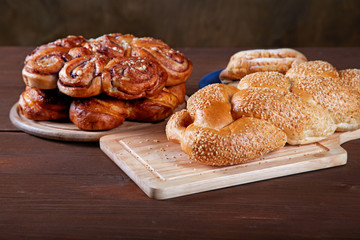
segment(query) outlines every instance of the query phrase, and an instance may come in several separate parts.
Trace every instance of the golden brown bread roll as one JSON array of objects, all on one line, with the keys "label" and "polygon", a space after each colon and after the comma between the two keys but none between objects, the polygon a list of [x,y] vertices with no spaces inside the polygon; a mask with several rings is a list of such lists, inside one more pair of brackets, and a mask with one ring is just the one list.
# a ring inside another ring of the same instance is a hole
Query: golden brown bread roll
[{"label": "golden brown bread roll", "polygon": [[86,40],[81,36],[68,36],[68,37],[61,39],[55,41],[38,47],[31,52],[25,59],[25,65],[22,72],[23,78],[27,86],[33,87],[41,89],[55,89],[58,77],[58,73],[63,66],[65,62],[71,60],[71,56],[67,53],[71,48],[80,47]]},{"label": "golden brown bread roll", "polygon": [[182,103],[180,100],[185,98],[185,84],[174,86],[169,89],[164,88],[161,92],[151,97],[129,101],[103,96],[91,98],[74,100],[71,105],[70,110],[70,120],[79,128],[85,130],[105,130],[114,128],[122,124],[125,119],[143,122],[156,122],[161,121],[170,116],[178,105]]},{"label": "golden brown bread roll", "polygon": [[86,39],[82,36],[78,36],[70,35],[64,38],[60,39],[59,39],[49,44],[53,44],[55,45],[64,47],[69,48],[73,48],[82,46],[86,41]]},{"label": "golden brown bread roll", "polygon": [[180,84],[185,82],[189,77],[192,71],[192,62],[185,57],[182,53],[171,48],[166,44],[163,41],[152,38],[146,37],[144,38],[135,38],[131,43],[132,48],[131,53],[132,56],[149,58],[159,63],[166,71],[168,75],[166,86],[171,86]]},{"label": "golden brown bread roll", "polygon": [[116,57],[129,56],[131,51],[130,42],[133,40],[134,36],[130,34],[122,35],[124,34],[117,33],[113,33],[111,34],[107,34],[97,38],[89,40],[88,42],[84,44],[84,47],[95,53],[98,53],[107,57],[111,59]]},{"label": "golden brown bread roll", "polygon": [[319,106],[305,102],[298,96],[290,92],[281,92],[274,89],[266,88],[249,88],[240,90],[234,95],[231,101],[233,106],[233,116],[236,118],[240,118],[245,116],[259,118],[271,123],[286,133],[288,143],[293,145],[300,144],[305,144],[320,141],[333,134],[336,128],[332,119],[328,112]]},{"label": "golden brown bread roll", "polygon": [[243,163],[257,158],[269,152],[282,148],[286,142],[286,136],[282,131],[266,121],[260,119],[244,117],[236,120],[230,124],[219,130],[211,128],[201,127],[194,124],[189,125],[186,129],[181,146],[184,152],[188,154],[191,159],[194,159],[198,162],[210,165],[230,165]]},{"label": "golden brown bread roll", "polygon": [[235,87],[221,84],[212,84],[200,90],[190,97],[188,101],[188,109],[173,114],[169,120],[166,127],[166,133],[169,140],[175,142],[180,143],[182,150],[190,156],[193,160],[210,165],[229,165],[241,163],[254,159],[262,155],[280,148],[286,143],[286,134],[273,125],[263,120],[252,118],[243,118],[235,119],[232,117],[231,104],[231,99],[237,91]]},{"label": "golden brown bread roll", "polygon": [[213,84],[201,89],[189,98],[187,109],[176,113],[171,117],[166,126],[166,135],[169,140],[181,144],[181,148],[194,160],[203,163],[213,165],[224,165],[242,163],[258,157],[271,151],[281,148],[286,142],[290,144],[304,144],[316,142],[324,139],[337,131],[346,131],[360,128],[360,94],[357,89],[359,73],[356,69],[350,69],[339,71],[329,63],[322,61],[311,61],[299,64],[288,70],[286,76],[278,72],[259,72],[246,75],[240,82],[237,87],[221,84]]},{"label": "golden brown bread roll", "polygon": [[261,49],[241,51],[231,56],[230,60],[227,66],[220,74],[219,79],[224,83],[231,83],[235,81],[235,85],[242,78],[248,74],[258,72],[270,71],[274,71],[279,72],[284,74],[294,65],[307,61],[306,57],[301,53],[293,49],[285,48],[279,49]]},{"label": "golden brown bread roll", "polygon": [[167,74],[163,68],[156,62],[150,59],[137,57],[118,57],[111,60],[105,67],[102,77],[102,83],[103,91],[108,95],[119,99],[132,100],[155,95],[161,91],[165,85],[167,77]]},{"label": "golden brown bread roll", "polygon": [[183,137],[188,126],[193,123],[193,119],[187,109],[181,109],[183,110],[177,112],[172,115],[166,125],[166,130],[165,128],[167,139],[170,141],[177,143],[181,143],[181,141]]},{"label": "golden brown bread roll", "polygon": [[185,84],[182,84],[174,86],[165,88],[159,93],[153,96],[127,102],[127,107],[129,111],[129,115],[127,119],[132,120],[146,122],[156,122],[164,120],[172,114],[176,107],[183,103],[185,98]]},{"label": "golden brown bread roll", "polygon": [[33,54],[32,56],[27,58],[22,73],[23,78],[27,86],[33,87],[41,89],[55,89],[57,86],[58,74],[65,62],[69,61],[72,57],[68,53],[68,48],[52,45],[46,48],[40,49]]},{"label": "golden brown bread roll", "polygon": [[48,120],[56,120],[69,117],[70,98],[58,92],[58,90],[42,90],[30,87],[27,87],[25,91],[20,95],[19,104],[19,109],[22,114],[27,118],[33,120],[39,120],[43,121]]},{"label": "golden brown bread roll", "polygon": [[80,46],[81,47],[75,47],[70,49],[68,53],[72,58],[72,59],[85,56],[91,55],[95,54],[88,49],[84,47]]},{"label": "golden brown bread roll", "polygon": [[83,130],[106,130],[114,128],[122,124],[127,116],[129,114],[127,110],[125,101],[117,99],[105,98],[88,98],[86,99],[79,99],[75,100],[71,103],[70,110],[70,120],[79,128]]},{"label": "golden brown bread roll", "polygon": [[[337,70],[329,63],[322,61],[311,61],[299,65],[293,68],[286,74],[292,80],[292,92],[300,96],[307,101],[312,101],[328,111],[335,122],[337,131],[347,131],[359,128],[360,124],[360,93],[352,86],[356,84],[356,74],[350,75],[348,70],[343,70],[341,79]],[[345,77],[346,71],[350,76]],[[352,72],[356,72],[353,69]]]},{"label": "golden brown bread roll", "polygon": [[166,89],[177,98],[178,102],[178,104],[183,104],[185,102],[186,92],[186,87],[185,83],[181,83],[183,84],[180,84],[172,86],[168,86],[164,89]]},{"label": "golden brown bread roll", "polygon": [[283,74],[276,72],[263,72],[259,73],[256,73],[248,75],[241,79],[241,81],[237,86],[238,89],[246,89],[251,87],[266,88],[270,88],[278,90],[276,91],[286,92],[290,90],[291,86],[291,80],[290,82],[288,78],[285,78]]},{"label": "golden brown bread roll", "polygon": [[63,93],[69,96],[74,97],[78,97],[85,98],[98,95],[102,92],[102,79],[101,75],[107,62],[106,58],[99,55],[84,55],[84,56],[73,59],[65,64],[59,73],[59,79],[57,83],[58,89]]},{"label": "golden brown bread roll", "polygon": [[316,60],[318,61],[313,61],[305,62],[291,68],[286,74],[287,77],[291,78],[303,75],[310,76],[318,76],[328,78],[339,78],[339,74],[335,67],[330,64],[330,63],[324,61]]},{"label": "golden brown bread roll", "polygon": [[346,69],[344,70],[340,70],[339,73],[340,79],[346,84],[354,90],[355,90],[360,93],[360,69]]},{"label": "golden brown bread roll", "polygon": [[202,89],[193,94],[188,100],[187,104],[187,108],[195,124],[199,126],[212,128],[219,129],[229,124],[234,120],[231,114],[232,108],[230,101],[229,101],[232,97],[238,90],[236,87],[217,84],[207,87]]},{"label": "golden brown bread roll", "polygon": [[233,105],[233,116],[236,118],[244,116],[251,116],[269,121],[287,134],[287,142],[290,144],[304,144],[319,141],[332,134],[336,128],[334,121],[328,112],[318,105],[306,101],[300,96],[294,94],[291,80],[280,73],[276,72],[258,72],[245,76],[238,86],[239,90],[231,100]]}]

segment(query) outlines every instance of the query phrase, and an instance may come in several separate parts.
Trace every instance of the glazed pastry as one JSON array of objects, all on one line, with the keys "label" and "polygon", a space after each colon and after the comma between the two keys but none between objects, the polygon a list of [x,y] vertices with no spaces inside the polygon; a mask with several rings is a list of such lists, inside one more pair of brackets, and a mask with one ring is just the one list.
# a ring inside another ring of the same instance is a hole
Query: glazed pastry
[{"label": "glazed pastry", "polygon": [[326,78],[339,78],[339,74],[336,68],[329,63],[324,61],[318,61],[320,60],[316,61],[313,61],[305,62],[291,68],[286,74],[287,77],[292,78],[296,78],[296,77],[304,75],[309,76],[318,76]]},{"label": "glazed pastry", "polygon": [[185,82],[189,77],[192,71],[192,62],[185,57],[182,53],[171,48],[166,44],[163,41],[152,38],[146,37],[148,38],[135,38],[131,43],[132,48],[131,55],[137,57],[144,57],[152,59],[157,62],[167,71],[168,75],[166,86],[171,86],[180,84]]},{"label": "glazed pastry", "polygon": [[101,75],[104,69],[106,62],[106,58],[96,55],[87,55],[80,57],[76,58],[66,63],[59,73],[59,79],[57,85],[60,91],[65,94],[72,97],[79,97],[84,98],[99,95],[102,91]]},{"label": "glazed pastry", "polygon": [[57,40],[49,44],[53,44],[59,46],[65,47],[70,49],[71,48],[79,47],[83,45],[87,40],[82,36],[76,36],[70,35],[70,36],[60,39]]},{"label": "glazed pastry", "polygon": [[155,95],[161,91],[165,85],[167,77],[166,71],[156,62],[149,59],[136,57],[119,57],[111,60],[106,66],[102,76],[102,81],[103,91],[108,95],[120,99],[129,100],[138,99],[144,97],[149,97]]},{"label": "glazed pastry", "polygon": [[293,49],[285,48],[280,49],[262,49],[250,50],[242,51],[238,52],[231,57],[229,62],[226,68],[221,72],[219,77],[222,83],[230,84],[232,83],[237,84],[239,80],[248,74],[254,73],[256,72],[273,71],[279,72],[285,74],[291,67],[303,62],[307,61],[306,57],[301,53]]},{"label": "glazed pastry", "polygon": [[85,130],[106,130],[114,128],[122,124],[125,119],[143,122],[156,122],[161,121],[170,116],[178,105],[183,103],[183,99],[185,99],[185,84],[174,86],[169,89],[164,88],[161,92],[152,97],[133,100],[122,100],[102,95],[94,98],[78,99],[73,101],[70,108],[70,120],[79,128]]},{"label": "glazed pastry", "polygon": [[89,48],[81,47],[73,47],[75,48],[71,48],[68,53],[72,58],[72,59],[76,58],[90,55],[94,55],[95,54],[88,49]]},{"label": "glazed pastry", "polygon": [[120,100],[116,99],[106,98],[89,98],[87,99],[79,99],[75,100],[71,103],[70,112],[70,120],[79,128],[83,130],[88,130],[92,131],[97,130],[106,130],[114,128],[122,124],[128,115],[128,110],[127,110],[125,101]]},{"label": "glazed pastry", "polygon": [[179,104],[183,104],[185,102],[186,92],[186,87],[185,83],[182,83],[182,84],[171,86],[166,87],[167,90],[171,93],[177,97]]},{"label": "glazed pastry", "polygon": [[119,33],[112,33],[114,34],[110,34],[104,35],[95,39],[89,40],[85,45],[84,43],[84,47],[88,48],[90,51],[103,55],[109,58],[110,59],[117,57],[128,56],[130,55],[131,48],[130,47],[130,43],[134,37],[133,35],[129,34],[124,35]]},{"label": "glazed pastry", "polygon": [[58,92],[58,90],[42,90],[35,88],[30,87],[26,87],[26,90],[20,95],[19,104],[19,109],[22,114],[27,118],[33,120],[39,120],[43,121],[48,120],[56,120],[66,118],[69,116],[70,99],[66,96]]},{"label": "glazed pastry", "polygon": [[27,58],[22,73],[23,78],[27,86],[33,87],[41,89],[55,89],[57,86],[58,74],[59,72],[67,61],[71,60],[71,56],[68,53],[68,48],[52,45],[51,46],[40,48],[30,57]]},{"label": "glazed pastry", "polygon": [[87,40],[81,36],[68,36],[68,37],[61,39],[55,41],[38,47],[31,52],[25,59],[25,65],[22,71],[22,75],[25,83],[28,86],[37,88],[42,89],[55,89],[57,86],[58,74],[60,70],[63,66],[65,62],[69,61],[72,57],[68,53],[70,49],[80,46]]},{"label": "glazed pastry", "polygon": [[185,84],[181,84],[176,86],[165,88],[159,93],[154,96],[137,100],[129,101],[127,105],[129,110],[129,114],[128,119],[131,120],[146,122],[156,122],[164,120],[172,114],[176,107],[183,103],[185,98]]}]

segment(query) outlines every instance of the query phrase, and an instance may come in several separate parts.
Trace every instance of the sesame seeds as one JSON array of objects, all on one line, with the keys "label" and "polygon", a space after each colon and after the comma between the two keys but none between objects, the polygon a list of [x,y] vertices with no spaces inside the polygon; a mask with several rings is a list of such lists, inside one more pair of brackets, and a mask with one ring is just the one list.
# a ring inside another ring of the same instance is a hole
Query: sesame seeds
[{"label": "sesame seeds", "polygon": [[[282,148],[286,142],[290,144],[305,144],[319,141],[334,133],[335,129],[348,128],[352,126],[357,128],[360,124],[360,93],[351,88],[346,78],[353,78],[348,76],[355,73],[339,73],[331,64],[321,61],[313,61],[297,65],[285,75],[280,73],[265,72],[250,74],[243,78],[239,85],[239,89],[220,84],[213,84],[201,89],[190,97],[188,101],[188,111],[194,121],[189,126],[183,126],[184,130],[179,133],[182,148],[193,160],[210,165],[228,165],[242,163],[259,157],[271,151]],[[180,123],[171,123],[172,119],[168,121],[175,126]],[[340,124],[335,120],[339,118]]]}]

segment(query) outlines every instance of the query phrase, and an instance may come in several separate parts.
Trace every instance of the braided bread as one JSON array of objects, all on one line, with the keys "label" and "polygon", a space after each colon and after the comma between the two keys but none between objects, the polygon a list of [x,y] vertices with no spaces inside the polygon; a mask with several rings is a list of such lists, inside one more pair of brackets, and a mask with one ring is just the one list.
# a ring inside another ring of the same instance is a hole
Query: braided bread
[{"label": "braided bread", "polygon": [[231,84],[238,84],[239,80],[248,74],[258,72],[270,71],[274,71],[279,72],[285,74],[291,67],[303,62],[307,60],[305,56],[301,53],[293,49],[285,48],[280,49],[262,49],[241,51],[231,56],[230,60],[226,68],[221,72],[219,77],[222,83]]},{"label": "braided bread", "polygon": [[[44,90],[60,91],[64,95],[72,97],[74,101],[70,109],[70,118],[79,128],[89,130],[103,130],[110,129],[119,125],[126,119],[140,121],[160,121],[168,117],[177,106],[185,100],[185,83],[192,71],[192,63],[181,53],[172,49],[162,41],[148,37],[138,38],[130,34],[111,33],[94,39],[87,40],[81,36],[70,36],[38,47],[26,57],[24,67],[22,71],[23,79],[27,87],[34,89],[24,91],[20,100],[22,111],[26,117],[33,120],[54,119],[60,118],[54,114],[50,114],[46,117],[38,117],[40,109],[52,108],[51,101],[46,99],[50,94],[44,94]],[[42,108],[37,107],[40,98],[33,97],[35,94],[42,97]],[[30,112],[37,112],[37,114],[30,114]]]},{"label": "braided bread", "polygon": [[336,131],[346,131],[360,128],[360,92],[352,87],[359,84],[360,71],[354,69],[338,71],[329,63],[322,61],[309,61],[294,66],[287,71],[286,75],[278,72],[258,72],[246,75],[239,83],[237,87],[221,84],[213,84],[201,89],[189,98],[187,108],[172,115],[166,126],[166,135],[169,140],[181,144],[181,148],[192,160],[211,165],[228,165],[246,162],[257,158],[267,153],[281,148],[287,143],[293,145],[313,143],[325,139]]}]

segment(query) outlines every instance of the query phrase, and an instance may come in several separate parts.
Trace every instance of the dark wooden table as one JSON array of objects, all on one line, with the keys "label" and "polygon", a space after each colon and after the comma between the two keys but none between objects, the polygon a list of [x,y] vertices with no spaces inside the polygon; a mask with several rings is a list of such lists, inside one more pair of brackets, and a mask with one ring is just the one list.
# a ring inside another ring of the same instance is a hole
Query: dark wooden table
[{"label": "dark wooden table", "polygon": [[[348,153],[348,163],[344,166],[284,177],[166,200],[156,200],[148,198],[100,149],[98,143],[59,142],[31,136],[15,128],[9,120],[9,110],[25,87],[21,77],[21,71],[26,54],[31,51],[33,47],[0,47],[0,54],[0,200],[0,239],[179,239],[360,239],[360,139],[343,144]],[[198,82],[202,76],[209,72],[225,67],[231,55],[240,49],[180,49],[194,62],[194,70],[187,84],[189,96],[198,89]],[[306,48],[301,50],[311,60],[320,59],[328,61],[339,69],[350,68],[360,68],[360,48]]]}]

